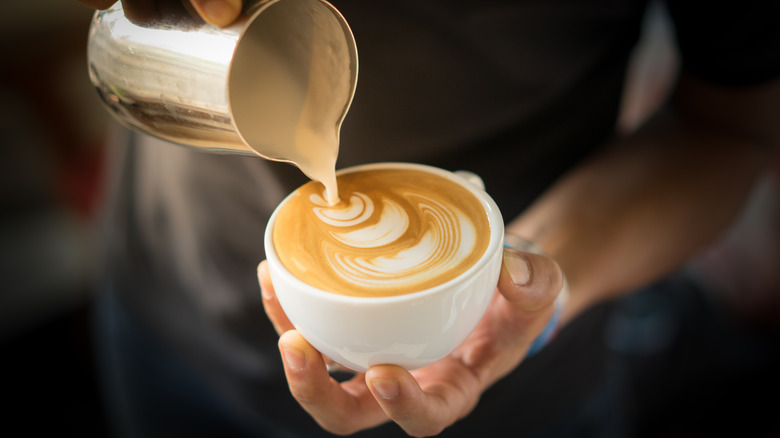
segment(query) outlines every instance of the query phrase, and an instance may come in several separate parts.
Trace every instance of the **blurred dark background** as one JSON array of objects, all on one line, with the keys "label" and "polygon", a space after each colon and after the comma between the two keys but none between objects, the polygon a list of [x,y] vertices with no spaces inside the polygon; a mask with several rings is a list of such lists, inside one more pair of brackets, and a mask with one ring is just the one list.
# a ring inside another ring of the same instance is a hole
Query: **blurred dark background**
[{"label": "blurred dark background", "polygon": [[[3,426],[29,437],[53,432],[83,437],[107,437],[108,430],[98,390],[90,336],[90,312],[96,263],[95,234],[101,187],[101,170],[105,133],[111,123],[88,79],[85,53],[88,27],[93,11],[72,0],[38,0],[30,1],[5,1],[0,9],[0,127],[3,157],[0,163],[0,386],[4,397]],[[723,436],[717,430],[738,436],[753,436],[737,425],[758,420],[760,436],[780,436],[778,415],[778,330],[756,332],[727,318],[722,320],[709,298],[685,293],[672,296],[650,290],[598,312],[596,330],[602,331],[605,370],[620,371],[601,386],[621,385],[620,392],[630,391],[639,425],[652,436]],[[736,277],[759,283],[759,289],[774,293],[779,283],[780,185],[776,173],[764,179],[742,220],[727,240],[726,251],[718,247],[703,258],[741,269]],[[666,22],[655,8],[646,23],[646,33],[633,64],[621,121],[622,129],[631,129],[664,97],[677,64]],[[756,296],[753,308],[766,309],[762,296]],[[593,394],[594,403],[603,405],[608,398]],[[729,258],[738,253],[739,263]]]},{"label": "blurred dark background", "polygon": [[24,431],[24,436],[36,436],[36,432],[57,431],[74,436],[106,436],[104,417],[97,395],[89,332],[89,311],[95,262],[94,229],[100,185],[104,134],[108,116],[102,109],[87,76],[85,51],[87,31],[93,11],[72,0],[36,0],[32,1],[5,1],[0,8],[0,125],[2,152],[0,163],[0,344],[1,352],[0,379],[5,408],[3,418],[9,430]]}]

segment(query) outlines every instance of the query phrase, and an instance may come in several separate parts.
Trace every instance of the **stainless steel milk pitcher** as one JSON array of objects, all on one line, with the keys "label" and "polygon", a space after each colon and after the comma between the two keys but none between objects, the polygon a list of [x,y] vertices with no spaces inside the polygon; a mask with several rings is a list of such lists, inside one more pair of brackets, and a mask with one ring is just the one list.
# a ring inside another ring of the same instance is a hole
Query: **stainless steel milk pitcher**
[{"label": "stainless steel milk pitcher", "polygon": [[[266,0],[251,3],[236,23],[226,29],[190,20],[136,24],[126,19],[120,1],[108,10],[96,12],[91,25],[88,42],[88,65],[90,78],[110,113],[125,125],[168,141],[209,150],[256,154],[275,160],[285,160],[285,156],[268,132],[290,123],[285,118],[296,117],[296,104],[304,98],[292,92],[310,93],[310,75],[331,75],[333,80],[342,82],[339,96],[326,104],[338,107],[329,113],[337,115],[336,126],[340,125],[351,103],[357,79],[357,51],[353,35],[342,15],[331,5],[323,0]],[[312,57],[328,57],[313,71]],[[285,88],[276,83],[281,79],[293,82],[293,86]]]}]

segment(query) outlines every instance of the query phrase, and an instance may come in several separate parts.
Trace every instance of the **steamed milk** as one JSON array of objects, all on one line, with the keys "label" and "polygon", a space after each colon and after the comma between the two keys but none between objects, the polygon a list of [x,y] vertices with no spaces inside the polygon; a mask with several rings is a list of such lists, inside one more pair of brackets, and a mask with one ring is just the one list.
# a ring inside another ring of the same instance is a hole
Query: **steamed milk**
[{"label": "steamed milk", "polygon": [[311,179],[320,182],[327,188],[326,197],[329,203],[335,204],[338,200],[335,173],[335,165],[338,153],[340,124],[350,103],[357,66],[350,62],[350,45],[338,20],[331,14],[316,13],[311,8],[328,8],[323,4],[304,2],[290,2],[283,8],[269,7],[261,16],[262,24],[250,29],[238,47],[231,71],[231,83],[241,85],[229,91],[234,120],[246,143],[267,158],[294,163]]},{"label": "steamed milk", "polygon": [[297,190],[280,209],[273,230],[273,243],[281,262],[296,277],[313,286],[326,291],[355,296],[393,296],[420,291],[453,279],[474,265],[487,250],[490,232],[488,219],[482,202],[464,187],[442,176],[415,169],[377,169],[340,175],[338,179],[340,202],[330,206],[321,184],[308,183]]}]

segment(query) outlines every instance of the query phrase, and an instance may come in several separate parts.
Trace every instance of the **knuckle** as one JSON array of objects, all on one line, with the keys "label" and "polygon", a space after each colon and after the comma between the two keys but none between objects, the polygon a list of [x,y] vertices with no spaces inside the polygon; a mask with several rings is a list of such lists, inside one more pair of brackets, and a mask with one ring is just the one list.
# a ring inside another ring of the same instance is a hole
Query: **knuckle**
[{"label": "knuckle", "polygon": [[340,436],[348,436],[356,433],[361,430],[351,419],[354,416],[346,415],[337,415],[334,417],[330,417],[327,422],[318,420],[319,425],[325,430],[332,434]]},{"label": "knuckle", "polygon": [[436,436],[440,434],[444,431],[445,427],[438,425],[427,425],[426,427],[418,429],[408,429],[404,428],[404,431],[409,435],[413,437],[420,438],[425,437]]},{"label": "knuckle", "polygon": [[290,385],[290,391],[293,396],[299,404],[306,406],[315,405],[320,401],[319,391],[307,386]]}]

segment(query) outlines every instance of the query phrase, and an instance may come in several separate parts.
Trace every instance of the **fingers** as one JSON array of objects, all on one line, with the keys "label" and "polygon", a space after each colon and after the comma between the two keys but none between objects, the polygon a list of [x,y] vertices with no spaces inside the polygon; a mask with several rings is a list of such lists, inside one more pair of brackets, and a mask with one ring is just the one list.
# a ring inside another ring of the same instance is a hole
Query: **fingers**
[{"label": "fingers", "polygon": [[498,291],[486,313],[475,330],[453,354],[474,373],[479,376],[485,386],[489,386],[515,368],[527,355],[532,345],[555,315],[556,298],[562,289],[564,282],[563,273],[554,260],[547,256],[506,248],[503,255],[503,264],[498,283]]},{"label": "fingers", "polygon": [[[203,20],[211,24],[222,27],[232,24],[241,14],[242,6],[242,0],[189,0],[192,7]],[[178,1],[144,0],[122,0],[125,14],[131,22],[144,23],[154,20],[159,14],[166,14],[170,11],[181,12],[181,6]],[[76,0],[80,3],[92,8],[101,10],[106,9],[114,4],[117,0]],[[176,4],[176,9],[170,6]]]},{"label": "fingers", "polygon": [[116,0],[77,0],[78,2],[87,6],[91,8],[101,10],[106,9],[116,3]]},{"label": "fingers", "polygon": [[362,429],[373,427],[388,420],[383,413],[366,387],[361,374],[351,380],[340,384],[330,377],[325,358],[315,349],[296,331],[279,304],[270,277],[267,260],[258,264],[258,275],[265,311],[280,336],[279,346],[286,376],[291,393],[301,406],[326,430],[339,434],[350,434]]},{"label": "fingers", "polygon": [[289,330],[293,329],[293,325],[286,315],[278,301],[273,287],[268,269],[268,263],[264,260],[258,266],[257,270],[258,280],[260,285],[263,304],[266,314],[279,335]]},{"label": "fingers", "polygon": [[323,356],[315,349],[295,330],[289,330],[280,337],[279,346],[290,391],[299,404],[325,429],[333,433],[345,435],[364,429],[373,427],[387,421],[387,418],[379,407],[363,381],[363,376],[359,375],[347,382],[339,383],[329,376]]},{"label": "fingers", "polygon": [[[146,25],[164,21],[192,20],[194,15],[189,12],[180,0],[122,0],[123,11],[128,20],[138,25]],[[87,0],[91,2],[97,0]]]},{"label": "fingers", "polygon": [[227,26],[234,22],[241,13],[242,0],[190,0],[191,4],[197,12],[206,22],[219,26]]},{"label": "fingers", "polygon": [[[149,23],[171,17],[185,18],[190,19],[196,14],[208,23],[223,27],[231,24],[241,15],[242,0],[189,0],[189,3],[185,3],[180,0],[122,0],[123,7],[125,16],[133,23]],[[86,5],[98,9],[105,9],[114,4],[117,0],[77,0]]]},{"label": "fingers", "polygon": [[148,23],[155,19],[158,15],[158,9],[157,0],[122,0],[122,3],[125,16],[133,23]]},{"label": "fingers", "polygon": [[[486,315],[472,334],[453,354],[432,365],[410,373],[399,367],[389,365],[373,366],[364,376],[358,375],[350,381],[339,384],[329,376],[323,356],[307,343],[296,330],[285,331],[280,338],[279,345],[290,390],[301,406],[326,430],[339,434],[348,434],[378,425],[391,418],[411,436],[428,436],[437,434],[473,410],[483,391],[520,363],[532,342],[537,337],[554,313],[555,301],[565,282],[560,267],[547,256],[507,249],[504,253],[504,261],[496,295]],[[276,299],[270,280],[267,263],[263,262],[257,268],[267,313],[279,332],[291,326]]]},{"label": "fingers", "polygon": [[436,435],[472,410],[475,406],[482,389],[475,375],[459,361],[449,358],[445,359],[416,373],[414,376],[400,367],[389,365],[376,366],[369,369],[365,376],[367,384],[375,398],[387,416],[403,428],[406,433],[412,436],[429,436]]},{"label": "fingers", "polygon": [[460,362],[449,357],[421,371],[414,376],[402,368],[390,365],[373,366],[365,375],[358,374],[352,380],[340,384],[331,378],[327,371],[323,358],[295,329],[281,334],[279,346],[290,391],[294,398],[324,429],[336,434],[346,435],[377,426],[391,419],[412,436],[427,436],[436,435],[472,410],[477,402],[481,389],[478,379]]},{"label": "fingers", "polygon": [[452,355],[430,366],[410,373],[396,366],[374,366],[366,374],[366,383],[385,414],[412,436],[428,436],[437,434],[470,412],[476,404],[483,390],[515,367],[525,355],[533,341],[541,332],[554,313],[555,301],[564,284],[563,274],[556,262],[547,256],[510,249],[504,251],[504,261],[498,285],[499,291],[486,315],[472,334]]}]

